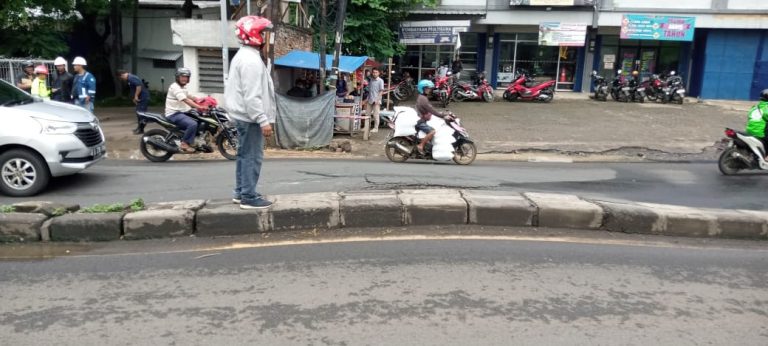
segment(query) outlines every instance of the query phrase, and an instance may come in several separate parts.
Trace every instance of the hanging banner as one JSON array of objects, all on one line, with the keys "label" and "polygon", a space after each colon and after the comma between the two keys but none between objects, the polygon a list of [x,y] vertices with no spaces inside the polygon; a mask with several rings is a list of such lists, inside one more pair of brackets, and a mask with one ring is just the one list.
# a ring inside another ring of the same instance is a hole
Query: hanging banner
[{"label": "hanging banner", "polygon": [[592,6],[595,4],[595,0],[510,0],[510,5],[513,6]]},{"label": "hanging banner", "polygon": [[420,45],[456,45],[458,38],[460,32],[467,32],[471,22],[467,20],[463,21],[461,20],[455,21],[447,20],[441,21],[437,21],[420,21],[402,22],[399,29],[399,42],[403,44]]},{"label": "hanging banner", "polygon": [[675,17],[667,16],[635,15],[627,14],[623,16],[620,35],[621,39],[656,40],[679,41],[693,41],[695,25],[695,17]]},{"label": "hanging banner", "polygon": [[571,24],[556,22],[542,22],[539,26],[539,45],[548,46],[584,46],[587,32],[587,24]]}]

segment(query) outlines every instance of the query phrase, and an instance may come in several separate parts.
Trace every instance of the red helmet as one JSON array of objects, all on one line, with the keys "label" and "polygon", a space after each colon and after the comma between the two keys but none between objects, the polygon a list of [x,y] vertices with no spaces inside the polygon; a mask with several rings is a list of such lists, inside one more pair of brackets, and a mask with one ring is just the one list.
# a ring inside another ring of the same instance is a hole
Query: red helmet
[{"label": "red helmet", "polygon": [[264,44],[264,38],[262,34],[264,30],[271,30],[273,26],[271,21],[265,18],[257,16],[245,16],[238,20],[236,24],[236,35],[245,45],[260,46]]},{"label": "red helmet", "polygon": [[50,73],[45,65],[39,65],[34,68],[34,74],[43,74],[47,75]]}]

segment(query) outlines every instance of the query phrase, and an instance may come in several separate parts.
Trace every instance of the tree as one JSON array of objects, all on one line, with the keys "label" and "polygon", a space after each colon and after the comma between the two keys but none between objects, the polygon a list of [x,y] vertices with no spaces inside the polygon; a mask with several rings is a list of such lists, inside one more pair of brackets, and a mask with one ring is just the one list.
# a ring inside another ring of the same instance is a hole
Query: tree
[{"label": "tree", "polygon": [[3,5],[0,5],[0,50],[0,55],[22,57],[38,57],[47,58],[65,54],[70,50],[66,42],[67,34],[71,29],[73,23],[79,18],[71,0],[3,0]]},{"label": "tree", "polygon": [[[397,29],[398,23],[407,17],[408,11],[420,6],[435,7],[438,0],[349,0],[344,28],[343,47],[344,53],[350,55],[364,55],[382,59],[404,53],[405,47],[398,42]],[[324,21],[316,21],[312,24],[315,31],[315,46],[319,47],[319,32],[334,32],[333,25],[335,21],[336,12],[328,13],[325,21],[328,25],[320,26]],[[313,0],[309,2],[312,6],[311,11],[318,18],[318,7],[321,0]],[[324,48],[325,53],[332,50],[333,39]],[[324,0],[329,2],[329,8],[336,8],[336,1]]]}]

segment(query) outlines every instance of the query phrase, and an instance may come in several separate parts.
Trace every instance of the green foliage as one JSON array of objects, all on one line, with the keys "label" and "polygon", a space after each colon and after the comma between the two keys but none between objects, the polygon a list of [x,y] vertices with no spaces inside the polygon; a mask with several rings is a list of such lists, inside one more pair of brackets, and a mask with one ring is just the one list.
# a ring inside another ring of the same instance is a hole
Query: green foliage
[{"label": "green foliage", "polygon": [[0,7],[0,55],[11,56],[28,56],[49,58],[67,53],[69,49],[65,42],[65,36],[62,32],[68,32],[77,18],[74,14],[74,6],[72,0],[4,0],[4,5]]},{"label": "green foliage", "polygon": [[57,208],[53,210],[52,215],[55,216],[61,216],[67,214],[67,209],[65,208]]},{"label": "green foliage", "polygon": [[89,207],[81,209],[80,212],[85,213],[103,213],[120,212],[129,210],[134,212],[144,210],[145,206],[144,200],[140,198],[134,200],[127,206],[121,203],[107,204],[95,204]]},{"label": "green foliage", "polygon": [[15,211],[15,207],[11,205],[0,205],[0,213],[10,213]]},{"label": "green foliage", "polygon": [[[405,19],[409,11],[420,6],[435,7],[438,0],[349,0],[345,22],[343,42],[343,54],[374,57],[381,60],[403,53],[405,48],[402,44],[398,43],[397,29],[399,22]],[[329,13],[326,24],[326,28],[321,28],[318,20],[313,23],[315,31],[315,46],[319,48],[319,31],[323,30],[328,33],[326,52],[332,52],[334,44],[333,34],[335,26],[335,13]],[[319,12],[317,2],[311,2],[312,6],[311,12],[317,17]],[[329,12],[336,6],[336,2],[331,2],[329,6]]]}]

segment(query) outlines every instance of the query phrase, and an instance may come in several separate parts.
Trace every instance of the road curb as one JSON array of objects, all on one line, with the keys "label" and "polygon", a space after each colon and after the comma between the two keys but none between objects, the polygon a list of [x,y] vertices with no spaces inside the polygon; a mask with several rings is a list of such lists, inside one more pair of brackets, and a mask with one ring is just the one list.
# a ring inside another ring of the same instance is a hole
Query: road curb
[{"label": "road curb", "polygon": [[677,236],[755,239],[768,239],[768,212],[758,211],[696,208],[646,203],[602,201],[567,194],[445,189],[426,189],[422,190],[394,190],[299,194],[266,196],[275,203],[270,209],[242,210],[230,200],[185,201],[150,204],[144,211],[122,213],[90,214],[76,212],[53,217],[36,208],[24,208],[27,212],[0,213],[0,242],[63,241],[102,241],[124,239],[163,238],[185,236],[227,236],[296,230],[322,230],[357,227],[396,227],[414,225],[454,225],[469,224],[497,226],[600,230],[614,232]]}]

